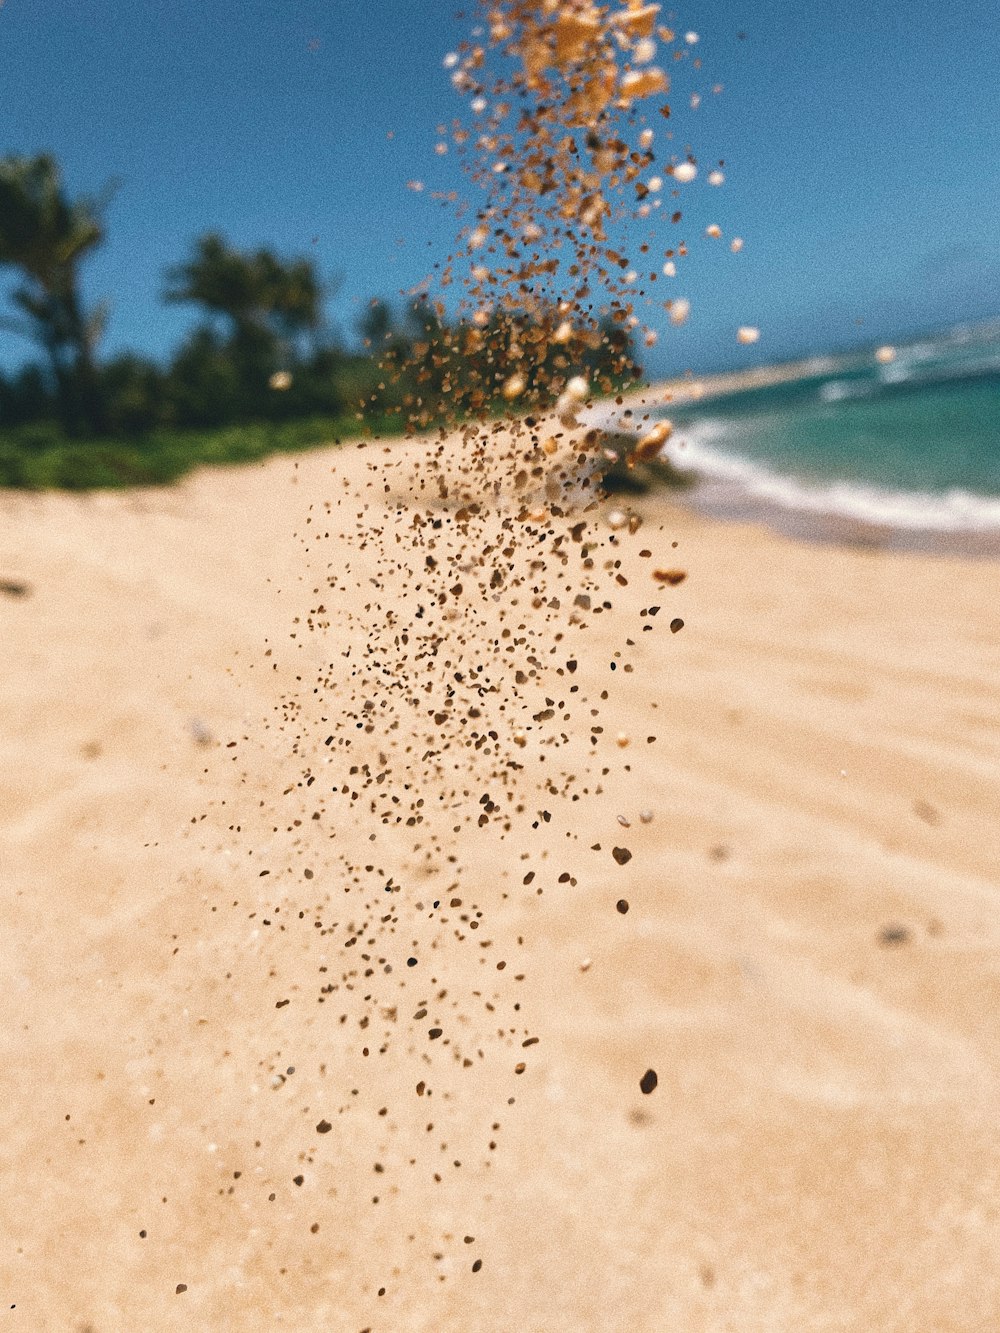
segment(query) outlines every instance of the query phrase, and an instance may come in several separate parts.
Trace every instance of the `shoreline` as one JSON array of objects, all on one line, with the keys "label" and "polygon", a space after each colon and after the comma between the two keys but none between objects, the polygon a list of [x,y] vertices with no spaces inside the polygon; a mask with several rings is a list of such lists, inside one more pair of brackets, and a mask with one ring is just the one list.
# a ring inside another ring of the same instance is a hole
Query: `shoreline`
[{"label": "shoreline", "polygon": [[676,492],[677,502],[707,519],[724,523],[760,525],[779,536],[799,542],[876,552],[885,552],[993,562],[1000,561],[1000,530],[965,529],[947,530],[899,526],[827,511],[813,511],[788,507],[701,479],[688,490]]},{"label": "shoreline", "polygon": [[[682,465],[678,452],[666,447],[663,456],[692,483],[669,492],[672,501],[704,517],[726,523],[760,525],[777,534],[798,541],[863,549],[993,561],[1000,560],[1000,526],[949,526],[890,520],[848,512],[842,507],[824,507],[820,498],[809,495],[808,487],[793,477],[759,475],[758,489],[727,474],[745,463],[739,454],[734,468],[720,468],[718,474],[694,462]],[[770,387],[822,372],[830,359],[818,356],[770,366],[658,382],[621,396],[621,400],[601,399],[586,411],[586,424],[624,434],[640,434],[648,422],[662,416],[671,406],[689,408],[721,396]],[[883,493],[886,503],[911,497],[925,504],[930,496],[921,492],[889,491],[867,483],[857,483],[859,490]],[[783,487],[789,493],[786,501],[760,491]],[[836,484],[849,491],[855,484],[845,480]],[[747,458],[747,470],[754,466]]]}]

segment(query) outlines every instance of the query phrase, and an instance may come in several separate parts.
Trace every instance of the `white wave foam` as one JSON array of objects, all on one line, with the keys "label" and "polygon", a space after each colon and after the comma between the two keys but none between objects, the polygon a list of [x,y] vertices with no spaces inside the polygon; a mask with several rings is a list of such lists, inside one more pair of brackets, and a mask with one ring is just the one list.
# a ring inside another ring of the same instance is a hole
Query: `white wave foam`
[{"label": "white wave foam", "polygon": [[846,399],[871,397],[877,390],[877,384],[871,381],[855,380],[832,380],[822,384],[819,389],[819,396],[822,401],[829,403],[841,401]]},{"label": "white wave foam", "polygon": [[940,348],[936,355],[932,355],[930,345],[921,345],[914,349],[902,349],[897,360],[879,368],[878,377],[885,386],[906,383],[946,385],[951,382],[975,378],[1000,371],[1000,352],[995,347],[977,348],[972,355],[964,349],[951,345]]},{"label": "white wave foam", "polygon": [[952,384],[997,373],[1000,369],[1000,354],[968,359],[963,363],[952,362],[944,366],[932,363],[921,364],[904,362],[881,368],[879,378],[884,385],[894,385],[910,383],[920,386],[948,386]]},{"label": "white wave foam", "polygon": [[853,481],[811,482],[770,469],[765,465],[718,447],[718,442],[733,439],[733,430],[720,420],[706,419],[686,428],[662,452],[678,470],[695,473],[710,485],[732,488],[739,496],[800,513],[829,514],[866,523],[914,531],[960,532],[1000,530],[1000,498],[985,496],[957,488],[941,493],[895,490]]},{"label": "white wave foam", "polygon": [[918,376],[917,363],[903,360],[880,368],[878,377],[882,384],[891,385],[909,382]]}]

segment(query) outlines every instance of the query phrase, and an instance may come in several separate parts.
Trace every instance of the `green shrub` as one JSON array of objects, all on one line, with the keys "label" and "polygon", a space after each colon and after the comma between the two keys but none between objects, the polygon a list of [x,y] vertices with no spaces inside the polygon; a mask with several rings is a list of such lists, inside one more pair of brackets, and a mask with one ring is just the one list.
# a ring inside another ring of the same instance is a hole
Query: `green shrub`
[{"label": "green shrub", "polygon": [[[287,422],[262,422],[198,430],[159,429],[132,440],[110,439],[68,440],[55,425],[39,423],[0,434],[0,486],[27,489],[60,489],[76,491],[169,483],[199,464],[216,465],[256,461],[276,452],[296,452],[362,434],[362,423],[355,418],[315,417]],[[380,434],[400,433],[400,420],[365,422],[366,428]]]},{"label": "green shrub", "polygon": [[30,484],[27,473],[27,455],[8,440],[0,440],[0,486],[7,488],[27,488]]}]

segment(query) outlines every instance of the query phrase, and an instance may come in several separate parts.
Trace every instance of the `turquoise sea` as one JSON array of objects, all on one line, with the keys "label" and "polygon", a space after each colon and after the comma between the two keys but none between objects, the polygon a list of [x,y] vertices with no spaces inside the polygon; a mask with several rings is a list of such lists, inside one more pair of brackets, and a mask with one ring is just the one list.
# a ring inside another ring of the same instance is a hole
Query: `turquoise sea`
[{"label": "turquoise sea", "polygon": [[692,502],[707,511],[739,517],[762,517],[801,529],[820,519],[827,529],[855,524],[906,534],[1000,534],[1000,321],[987,326],[954,328],[940,335],[882,350],[815,358],[797,365],[784,382],[674,405],[665,411],[676,427],[665,454],[679,467],[697,475]]}]

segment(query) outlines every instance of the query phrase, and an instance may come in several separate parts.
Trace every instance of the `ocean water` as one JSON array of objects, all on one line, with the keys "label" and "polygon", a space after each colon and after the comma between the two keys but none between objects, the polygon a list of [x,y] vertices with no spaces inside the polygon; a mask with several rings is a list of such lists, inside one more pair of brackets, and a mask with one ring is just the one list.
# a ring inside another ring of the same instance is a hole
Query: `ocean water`
[{"label": "ocean water", "polygon": [[676,428],[664,452],[676,466],[697,476],[692,501],[702,509],[735,517],[798,518],[800,530],[810,518],[825,520],[828,529],[854,524],[906,534],[995,534],[1000,538],[1000,325],[955,329],[930,339],[896,346],[879,361],[873,351],[802,362],[783,382],[705,398],[666,409]]}]

